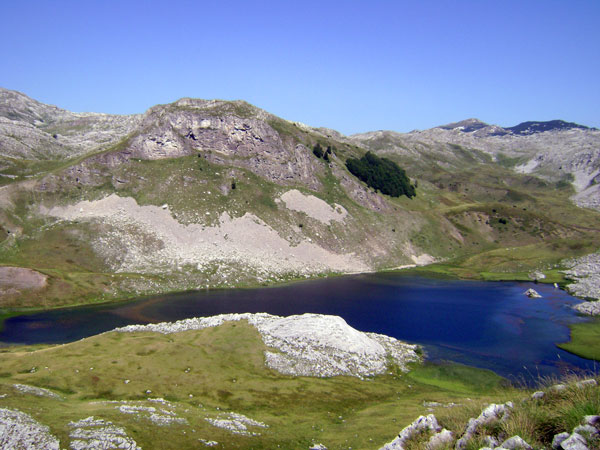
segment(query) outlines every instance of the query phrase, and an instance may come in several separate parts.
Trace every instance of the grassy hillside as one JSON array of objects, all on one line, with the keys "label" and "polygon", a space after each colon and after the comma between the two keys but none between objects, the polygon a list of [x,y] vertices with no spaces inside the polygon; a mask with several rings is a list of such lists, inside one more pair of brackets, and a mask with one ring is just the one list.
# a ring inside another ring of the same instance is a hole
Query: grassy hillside
[{"label": "grassy hillside", "polygon": [[[317,378],[284,376],[265,368],[263,352],[265,347],[254,327],[241,322],[202,330],[166,335],[151,333],[109,333],[62,346],[3,349],[0,355],[0,395],[0,407],[18,408],[50,427],[63,443],[68,442],[68,423],[93,415],[124,427],[142,448],[174,448],[188,448],[197,444],[199,438],[218,441],[225,448],[274,448],[305,449],[314,442],[323,442],[330,448],[377,448],[394,437],[399,429],[427,410],[422,402],[459,403],[470,410],[488,401],[500,401],[515,391],[504,388],[502,379],[489,372],[461,367],[423,366],[407,375],[393,368],[385,375],[366,380],[351,377]],[[158,406],[146,399],[161,397],[172,403],[169,409],[189,423],[161,426],[154,425],[146,418],[122,413],[117,409],[123,400],[144,407]],[[261,436],[239,436],[213,426],[205,420],[232,411],[265,423],[269,428],[251,428]],[[49,389],[61,396],[61,400],[20,393],[12,386],[15,382]]]},{"label": "grassy hillside", "polygon": [[[275,448],[304,449],[315,443],[323,443],[330,449],[354,448],[375,449],[392,440],[402,428],[419,416],[433,411],[442,425],[460,437],[468,418],[477,417],[486,403],[513,401],[517,406],[509,421],[487,432],[520,435],[537,448],[548,443],[556,433],[571,430],[587,414],[600,414],[600,395],[597,387],[571,388],[561,393],[550,391],[542,401],[521,403],[521,399],[529,398],[531,391],[513,388],[491,372],[454,365],[415,365],[407,375],[391,366],[388,374],[362,380],[352,377],[317,378],[284,376],[265,367],[263,352],[265,348],[255,328],[243,322],[229,322],[219,327],[167,335],[152,333],[108,333],[69,344],[56,346],[3,348],[0,354],[0,407],[22,410],[49,427],[65,447],[69,441],[70,423],[91,416],[110,421],[119,426],[143,448],[179,449],[197,446],[200,439],[217,441],[220,448]],[[212,425],[207,419],[227,419],[231,413],[241,414],[269,427],[247,426],[256,436],[239,435]],[[48,389],[59,398],[19,391],[15,383]],[[151,413],[143,408],[155,408],[155,414],[170,417],[171,424],[162,426],[152,422]],[[471,448],[479,448],[483,435],[478,435]],[[156,403],[155,398],[163,398],[166,402]]]}]

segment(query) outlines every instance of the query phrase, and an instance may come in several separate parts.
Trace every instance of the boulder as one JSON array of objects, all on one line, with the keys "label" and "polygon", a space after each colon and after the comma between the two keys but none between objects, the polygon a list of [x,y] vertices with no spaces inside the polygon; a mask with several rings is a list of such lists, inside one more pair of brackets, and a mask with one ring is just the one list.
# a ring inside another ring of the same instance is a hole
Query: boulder
[{"label": "boulder", "polygon": [[412,423],[403,429],[402,429],[397,438],[383,446],[380,450],[399,450],[404,449],[405,443],[417,435],[424,431],[440,432],[441,428],[438,423],[437,420],[433,414],[429,414],[428,416],[420,416]]},{"label": "boulder", "polygon": [[443,430],[436,434],[431,437],[428,442],[426,446],[426,450],[433,450],[442,447],[447,446],[453,441],[454,437],[453,433],[447,429],[443,429]]},{"label": "boulder", "polygon": [[564,450],[588,450],[587,443],[584,437],[577,433],[573,433],[559,445]]},{"label": "boulder", "polygon": [[491,404],[481,412],[478,418],[473,418],[469,419],[466,429],[464,433],[455,446],[456,450],[462,450],[466,448],[468,443],[476,432],[480,426],[501,420],[505,420],[508,418],[509,412],[513,407],[512,401],[504,404]]},{"label": "boulder", "polygon": [[552,443],[552,449],[557,450],[561,448],[561,446],[562,442],[569,438],[570,434],[566,432],[564,432],[554,436]]},{"label": "boulder", "polygon": [[540,298],[542,297],[538,292],[531,288],[527,290],[524,294],[530,298]]},{"label": "boulder", "polygon": [[577,382],[576,385],[577,387],[582,388],[586,386],[597,386],[598,382],[594,379],[587,379]]},{"label": "boulder", "polygon": [[586,424],[587,425],[581,425],[574,428],[572,432],[577,433],[585,437],[587,436],[592,437],[598,436],[600,434],[596,428],[590,425]]},{"label": "boulder", "polygon": [[586,415],[583,420],[584,424],[590,425],[593,426],[599,426],[600,424],[600,415]]},{"label": "boulder", "polygon": [[519,436],[517,435],[506,440],[501,444],[500,448],[511,450],[522,449],[528,450],[532,450],[534,448]]},{"label": "boulder", "polygon": [[543,398],[545,395],[546,394],[542,391],[537,391],[532,394],[531,398],[535,400],[539,400]]}]

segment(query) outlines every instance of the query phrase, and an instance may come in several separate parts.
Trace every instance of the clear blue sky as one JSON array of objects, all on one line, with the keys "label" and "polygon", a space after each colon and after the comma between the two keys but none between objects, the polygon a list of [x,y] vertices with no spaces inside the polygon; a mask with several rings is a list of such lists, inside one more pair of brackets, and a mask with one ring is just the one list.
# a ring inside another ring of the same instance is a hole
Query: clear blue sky
[{"label": "clear blue sky", "polygon": [[311,1],[154,1],[100,0],[50,1],[6,0],[1,2],[0,86],[21,91],[38,100],[71,110],[116,113],[138,113],[157,103],[167,103],[183,97],[243,99],[287,119],[336,129],[346,134],[382,129],[405,131],[427,128],[473,116],[505,127],[527,120],[565,119],[600,128],[600,0],[514,0]]}]

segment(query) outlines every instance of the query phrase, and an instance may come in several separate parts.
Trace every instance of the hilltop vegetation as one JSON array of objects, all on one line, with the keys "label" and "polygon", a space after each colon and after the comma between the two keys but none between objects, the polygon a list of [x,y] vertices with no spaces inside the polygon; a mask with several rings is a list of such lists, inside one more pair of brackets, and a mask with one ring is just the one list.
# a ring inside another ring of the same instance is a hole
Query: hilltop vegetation
[{"label": "hilltop vegetation", "polygon": [[399,167],[396,163],[386,158],[380,158],[368,151],[361,159],[349,158],[346,161],[346,166],[350,172],[364,182],[370,187],[392,197],[397,197],[404,195],[410,198],[415,197],[415,186],[411,185],[409,180],[404,170]]}]

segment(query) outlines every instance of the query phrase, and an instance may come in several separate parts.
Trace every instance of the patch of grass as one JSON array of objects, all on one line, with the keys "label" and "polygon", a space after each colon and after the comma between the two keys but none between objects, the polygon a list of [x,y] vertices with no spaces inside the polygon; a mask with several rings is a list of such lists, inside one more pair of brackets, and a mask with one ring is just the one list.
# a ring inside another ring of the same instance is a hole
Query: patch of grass
[{"label": "patch of grass", "polygon": [[418,382],[443,389],[452,392],[458,392],[463,393],[470,392],[491,393],[502,388],[506,388],[507,384],[506,380],[491,371],[487,370],[478,369],[458,364],[451,363],[437,364],[429,363],[415,368],[409,372],[408,377]]},{"label": "patch of grass", "polygon": [[569,352],[585,358],[600,361],[600,319],[596,318],[588,322],[573,324],[569,326],[571,333],[571,338],[569,342],[556,345],[560,348]]}]

